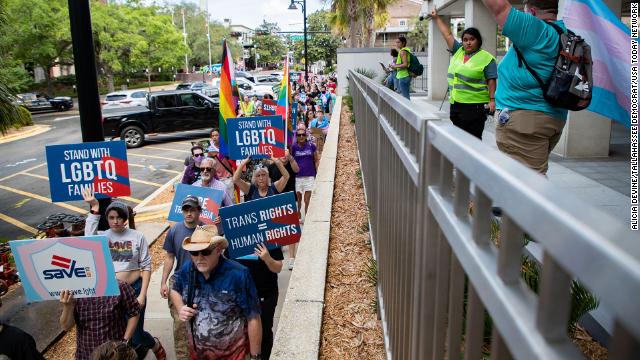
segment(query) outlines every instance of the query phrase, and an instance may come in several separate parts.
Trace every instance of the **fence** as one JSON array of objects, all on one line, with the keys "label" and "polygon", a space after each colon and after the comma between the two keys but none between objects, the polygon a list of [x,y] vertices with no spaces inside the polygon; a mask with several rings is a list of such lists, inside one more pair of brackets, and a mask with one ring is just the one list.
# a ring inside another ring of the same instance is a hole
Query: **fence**
[{"label": "fence", "polygon": [[[388,359],[461,359],[479,359],[489,350],[493,359],[558,359],[583,357],[567,336],[572,280],[577,280],[589,289],[614,315],[614,332],[609,344],[610,358],[631,358],[640,354],[640,240],[625,225],[593,207],[563,192],[544,178],[450,124],[437,121],[429,107],[421,108],[352,70],[349,74],[349,89],[353,99],[357,138],[367,201],[370,209],[371,237],[378,266],[379,304]],[[533,292],[520,277],[525,234],[544,249],[538,293]],[[493,202],[503,204],[498,241],[491,239],[492,223],[491,206]],[[490,351],[485,340],[485,309],[491,318]]]}]

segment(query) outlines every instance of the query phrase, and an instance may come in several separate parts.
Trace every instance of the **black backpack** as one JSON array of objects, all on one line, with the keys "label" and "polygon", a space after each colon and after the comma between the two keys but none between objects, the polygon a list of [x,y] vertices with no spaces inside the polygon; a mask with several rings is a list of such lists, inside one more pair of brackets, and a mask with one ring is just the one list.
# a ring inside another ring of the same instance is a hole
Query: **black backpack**
[{"label": "black backpack", "polygon": [[417,77],[422,75],[424,70],[424,67],[413,53],[409,53],[409,63],[408,70],[411,76],[413,77]]},{"label": "black backpack", "polygon": [[557,24],[547,23],[559,33],[559,45],[554,68],[548,81],[544,83],[540,77],[528,64],[519,49],[514,45],[514,49],[518,57],[520,65],[523,64],[539,83],[546,101],[554,107],[577,111],[583,110],[588,107],[591,101],[593,85],[591,48],[584,39],[569,30],[566,34]]}]

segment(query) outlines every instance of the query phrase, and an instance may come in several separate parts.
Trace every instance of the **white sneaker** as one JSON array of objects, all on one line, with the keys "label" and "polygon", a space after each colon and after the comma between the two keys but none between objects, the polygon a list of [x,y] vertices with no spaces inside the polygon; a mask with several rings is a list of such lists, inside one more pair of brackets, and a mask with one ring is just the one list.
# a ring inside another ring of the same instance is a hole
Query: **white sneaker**
[{"label": "white sneaker", "polygon": [[289,264],[288,269],[291,270],[293,269],[294,265],[295,258],[291,258],[289,261]]}]

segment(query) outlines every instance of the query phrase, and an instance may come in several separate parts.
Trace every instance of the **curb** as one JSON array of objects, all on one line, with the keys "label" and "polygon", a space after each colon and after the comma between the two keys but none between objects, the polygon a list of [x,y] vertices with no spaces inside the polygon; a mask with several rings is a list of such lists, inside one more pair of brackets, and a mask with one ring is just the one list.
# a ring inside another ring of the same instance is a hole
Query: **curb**
[{"label": "curb", "polygon": [[38,125],[31,125],[31,129],[23,130],[24,131],[17,130],[20,132],[2,137],[0,137],[0,144],[2,144],[14,141],[41,134],[48,131],[52,129],[52,126],[48,125],[42,125],[36,124]]}]

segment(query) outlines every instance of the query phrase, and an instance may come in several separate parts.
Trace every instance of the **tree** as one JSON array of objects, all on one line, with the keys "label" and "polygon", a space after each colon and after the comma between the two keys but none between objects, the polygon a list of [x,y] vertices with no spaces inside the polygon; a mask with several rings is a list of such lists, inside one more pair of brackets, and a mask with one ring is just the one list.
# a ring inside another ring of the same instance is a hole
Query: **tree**
[{"label": "tree", "polygon": [[332,12],[329,18],[329,22],[332,26],[334,32],[340,35],[347,35],[347,47],[374,47],[376,35],[375,30],[384,26],[388,18],[387,7],[398,0],[332,0],[331,6]]},{"label": "tree", "polygon": [[424,20],[422,22],[419,17],[415,17],[409,21],[413,25],[412,29],[407,35],[408,46],[412,48],[415,51],[424,51],[427,45],[428,35],[428,22]]},{"label": "tree", "polygon": [[[11,72],[7,72],[6,64],[14,64],[13,60],[7,59],[9,54],[5,46],[0,46],[0,132],[4,134],[14,123],[26,123],[30,122],[30,114],[12,103],[11,94],[12,96],[11,86],[16,79],[25,75],[12,76]],[[0,38],[6,40],[8,36],[8,17],[6,12],[7,6],[7,0],[0,0]],[[14,67],[19,69],[19,65]],[[2,41],[0,45],[4,45]]]},{"label": "tree", "polygon": [[[308,35],[308,55],[305,60],[308,58],[309,63],[313,63],[317,61],[322,60],[326,62],[327,66],[331,66],[337,59],[337,49],[342,43],[340,37],[330,33],[313,33]],[[312,32],[317,31],[330,31],[329,21],[330,15],[328,11],[318,11],[308,16],[307,21],[307,29]],[[291,48],[296,59],[303,59],[304,42],[303,40],[292,41]]]},{"label": "tree", "polygon": [[267,65],[280,63],[285,55],[286,51],[282,38],[276,34],[280,29],[277,23],[270,23],[263,19],[263,23],[256,28],[256,35],[254,38],[254,43],[260,62]]},{"label": "tree", "polygon": [[59,65],[73,65],[68,8],[66,0],[29,0],[28,5],[22,0],[8,0],[7,4],[8,22],[9,29],[6,35],[6,40],[14,44],[14,58],[25,64],[43,67],[49,95],[53,93],[50,72],[52,67]]},{"label": "tree", "polygon": [[181,34],[171,22],[170,16],[153,7],[94,3],[92,10],[92,20],[96,57],[100,74],[106,77],[108,91],[114,91],[114,76],[121,73],[124,78],[129,73],[142,72],[144,68],[150,71],[160,68],[168,69],[179,66],[183,55],[186,50],[183,43]]}]

